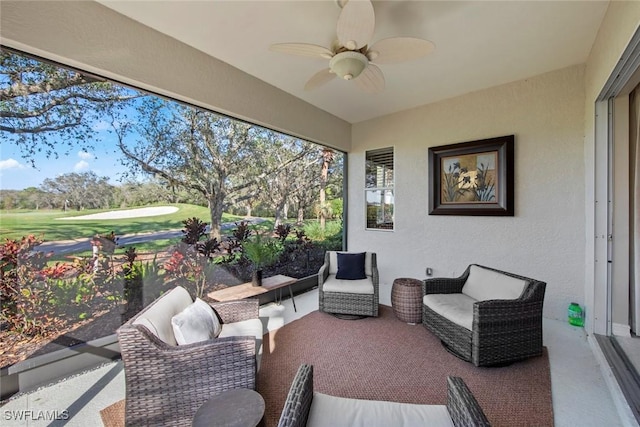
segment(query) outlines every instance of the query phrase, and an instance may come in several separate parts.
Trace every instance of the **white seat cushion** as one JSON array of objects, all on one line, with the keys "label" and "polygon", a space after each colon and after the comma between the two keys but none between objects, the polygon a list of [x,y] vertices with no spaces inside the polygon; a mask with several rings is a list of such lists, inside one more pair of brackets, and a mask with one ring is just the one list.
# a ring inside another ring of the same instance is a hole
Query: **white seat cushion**
[{"label": "white seat cushion", "polygon": [[348,280],[336,279],[334,274],[331,274],[323,284],[323,292],[330,292],[349,293],[358,294],[374,294],[374,287],[370,278],[359,280]]},{"label": "white seat cushion", "polygon": [[251,319],[222,325],[222,329],[217,338],[240,336],[252,336],[256,338],[256,366],[259,371],[262,352],[262,344],[264,332],[263,329],[263,325],[260,319]]},{"label": "white seat cushion", "polygon": [[189,292],[181,286],[177,286],[160,297],[142,314],[132,324],[139,324],[144,326],[157,337],[164,342],[170,345],[177,345],[174,334],[171,319],[177,314],[193,303]]},{"label": "white seat cushion", "polygon": [[262,339],[263,335],[263,327],[262,322],[258,319],[250,319],[233,323],[222,324],[222,329],[218,337],[219,338],[234,336],[253,336],[257,339]]},{"label": "white seat cushion", "polygon": [[173,317],[171,321],[175,338],[178,345],[184,345],[209,340],[216,337],[221,332],[221,326],[217,317],[211,306],[199,298],[196,298],[196,300],[181,312]]},{"label": "white seat cushion", "polygon": [[525,288],[527,283],[525,280],[519,279],[474,265],[470,266],[470,273],[462,289],[462,293],[476,300],[481,301],[500,299],[516,299],[520,297]]},{"label": "white seat cushion", "polygon": [[471,331],[473,322],[473,304],[477,301],[464,294],[460,293],[455,293],[451,294],[428,294],[423,297],[423,304],[428,307],[436,313],[444,317],[454,323]]},{"label": "white seat cushion", "polygon": [[409,427],[423,426],[454,427],[453,423],[445,405],[420,405],[394,402],[353,399],[332,396],[315,392],[313,398],[307,423],[307,427]]}]

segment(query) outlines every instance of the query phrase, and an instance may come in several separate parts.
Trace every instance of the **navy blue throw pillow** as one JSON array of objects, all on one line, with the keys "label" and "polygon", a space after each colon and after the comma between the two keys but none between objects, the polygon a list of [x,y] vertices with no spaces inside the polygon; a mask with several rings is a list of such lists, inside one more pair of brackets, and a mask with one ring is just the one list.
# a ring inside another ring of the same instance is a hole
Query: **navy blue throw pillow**
[{"label": "navy blue throw pillow", "polygon": [[366,279],[365,268],[365,252],[362,253],[337,253],[337,260],[338,268],[335,279],[354,280]]}]

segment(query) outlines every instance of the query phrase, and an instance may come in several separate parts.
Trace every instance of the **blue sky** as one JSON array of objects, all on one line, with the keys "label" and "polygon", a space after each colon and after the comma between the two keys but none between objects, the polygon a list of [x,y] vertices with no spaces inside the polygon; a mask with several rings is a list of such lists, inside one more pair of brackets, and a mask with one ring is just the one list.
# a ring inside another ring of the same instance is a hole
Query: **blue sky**
[{"label": "blue sky", "polygon": [[99,122],[93,127],[97,132],[95,146],[90,152],[82,151],[78,148],[71,150],[68,155],[60,154],[58,159],[52,158],[47,159],[45,155],[40,153],[35,156],[36,170],[32,167],[30,162],[22,158],[16,145],[10,141],[2,141],[0,152],[0,189],[20,190],[29,187],[39,187],[46,178],[53,178],[62,174],[75,172],[79,173],[93,171],[99,176],[109,176],[111,184],[116,185],[120,183],[118,179],[126,169],[120,162],[121,155],[116,145],[114,137],[107,132],[105,124]]}]

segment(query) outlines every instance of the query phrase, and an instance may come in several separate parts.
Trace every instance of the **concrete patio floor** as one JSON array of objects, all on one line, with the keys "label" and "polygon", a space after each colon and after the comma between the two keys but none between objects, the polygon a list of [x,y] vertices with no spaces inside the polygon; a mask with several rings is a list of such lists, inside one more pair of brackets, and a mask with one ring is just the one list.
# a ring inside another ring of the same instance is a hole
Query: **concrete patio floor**
[{"label": "concrete patio floor", "polygon": [[[570,327],[566,322],[544,319],[544,344],[548,348],[551,370],[553,408],[556,427],[568,427],[572,426],[595,427],[638,426],[635,420],[624,409],[625,403],[617,393],[612,394],[607,384],[612,377],[611,373],[601,368],[602,359],[592,351],[583,328]],[[122,361],[106,363],[97,368],[73,376],[30,392],[16,395],[1,407],[0,423],[3,427],[16,426],[101,426],[100,410],[125,397],[124,374]],[[312,291],[296,296],[297,314],[293,309],[290,299],[283,300],[282,305],[268,304],[260,308],[260,315],[270,331],[319,308],[317,290]],[[382,292],[380,304],[390,305],[390,292]],[[40,415],[45,416],[57,414],[63,419],[53,420],[49,418],[32,420]],[[618,407],[624,408],[620,413]]]}]

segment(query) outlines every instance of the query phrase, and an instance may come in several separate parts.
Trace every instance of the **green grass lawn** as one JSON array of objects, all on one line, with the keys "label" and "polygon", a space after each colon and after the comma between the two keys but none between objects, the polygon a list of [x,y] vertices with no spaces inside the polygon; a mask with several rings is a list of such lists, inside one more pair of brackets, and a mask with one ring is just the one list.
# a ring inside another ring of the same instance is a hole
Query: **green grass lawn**
[{"label": "green grass lawn", "polygon": [[[196,217],[206,223],[210,223],[209,208],[187,204],[162,204],[162,206],[178,206],[178,211],[165,215],[146,217],[105,220],[77,220],[69,219],[62,221],[57,218],[73,217],[102,212],[105,210],[89,210],[68,212],[43,210],[35,211],[0,211],[0,241],[7,239],[20,239],[28,234],[44,235],[45,241],[67,240],[92,237],[98,234],[105,234],[115,231],[116,235],[132,234],[144,232],[183,229],[182,221],[188,218]],[[227,214],[223,214],[223,222],[231,222],[240,221],[244,217]]]}]

